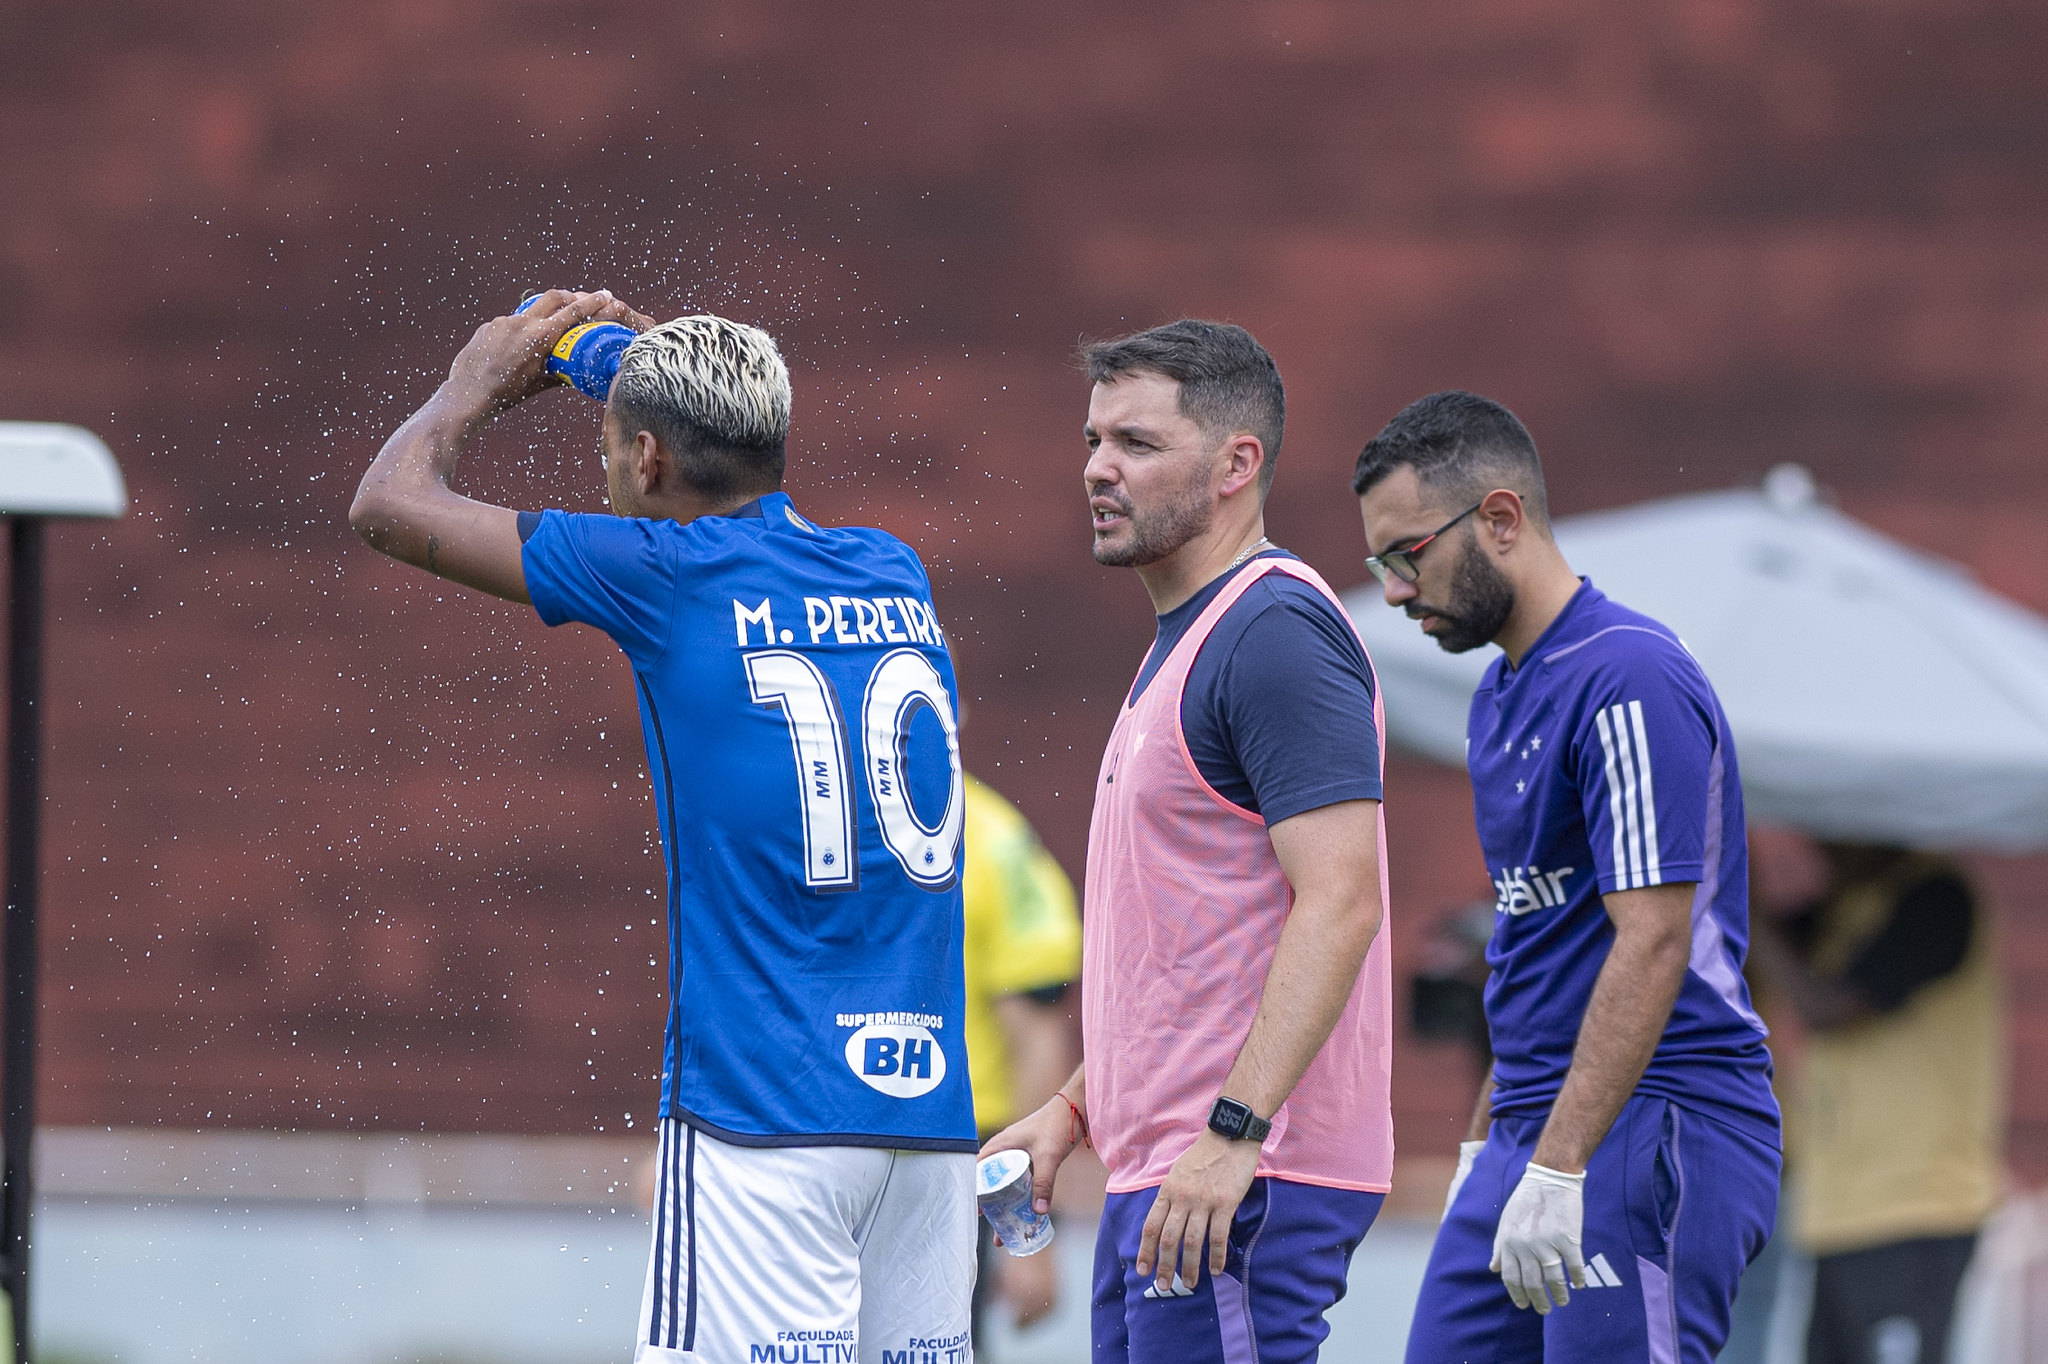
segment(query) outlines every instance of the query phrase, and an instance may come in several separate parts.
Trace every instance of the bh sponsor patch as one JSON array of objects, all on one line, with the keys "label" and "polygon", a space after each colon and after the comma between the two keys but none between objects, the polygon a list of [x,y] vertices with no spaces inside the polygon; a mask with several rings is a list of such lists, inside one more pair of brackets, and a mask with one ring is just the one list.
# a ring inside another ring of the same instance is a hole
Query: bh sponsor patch
[{"label": "bh sponsor patch", "polygon": [[932,1030],[943,1025],[942,1020],[932,1015],[896,1013],[840,1015],[841,1026],[856,1025],[845,1045],[844,1054],[849,1068],[868,1086],[892,1098],[913,1099],[933,1091],[946,1076],[946,1058]]}]

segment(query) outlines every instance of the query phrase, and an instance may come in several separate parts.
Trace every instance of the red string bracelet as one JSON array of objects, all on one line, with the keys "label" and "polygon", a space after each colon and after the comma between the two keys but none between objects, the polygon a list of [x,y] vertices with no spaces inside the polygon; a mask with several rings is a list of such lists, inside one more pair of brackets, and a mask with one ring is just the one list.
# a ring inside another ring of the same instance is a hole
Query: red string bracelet
[{"label": "red string bracelet", "polygon": [[1070,1148],[1078,1142],[1092,1147],[1092,1139],[1089,1133],[1087,1121],[1078,1106],[1061,1091],[1058,1095],[1070,1110],[1069,1142]]}]

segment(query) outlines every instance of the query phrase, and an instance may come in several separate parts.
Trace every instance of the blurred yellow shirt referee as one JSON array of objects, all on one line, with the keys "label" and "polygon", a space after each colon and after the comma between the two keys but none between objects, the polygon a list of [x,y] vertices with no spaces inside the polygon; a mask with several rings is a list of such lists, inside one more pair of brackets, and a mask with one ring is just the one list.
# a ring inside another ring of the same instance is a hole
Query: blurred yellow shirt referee
[{"label": "blurred yellow shirt referee", "polygon": [[[977,1127],[984,1138],[1049,1099],[1079,1063],[1074,1002],[1067,996],[1081,969],[1081,929],[1075,893],[1069,879],[1018,810],[970,774],[965,779],[964,898],[965,1015],[964,1029]],[[1019,1260],[1001,1256],[1000,1287],[1022,1326],[1041,1318],[1056,1302],[1055,1256],[1048,1254]],[[976,1287],[976,1335],[991,1267],[984,1223],[983,1265]]]},{"label": "blurred yellow shirt referee", "polygon": [[976,1124],[984,1137],[1002,1128],[1020,1112],[1043,1103],[1071,1073],[1071,1007],[1063,995],[1080,972],[1081,934],[1075,893],[1066,875],[1017,808],[971,774],[965,779],[964,894],[966,979],[965,1031]]}]

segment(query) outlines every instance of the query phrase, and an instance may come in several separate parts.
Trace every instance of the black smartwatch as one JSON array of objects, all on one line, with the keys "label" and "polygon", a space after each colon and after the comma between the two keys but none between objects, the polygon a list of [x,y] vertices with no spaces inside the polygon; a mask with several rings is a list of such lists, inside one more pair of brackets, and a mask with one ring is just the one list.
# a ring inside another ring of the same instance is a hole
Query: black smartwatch
[{"label": "black smartwatch", "polygon": [[1256,1116],[1248,1105],[1227,1097],[1219,1097],[1212,1107],[1207,1124],[1209,1129],[1228,1139],[1262,1142],[1271,1130],[1271,1121]]}]

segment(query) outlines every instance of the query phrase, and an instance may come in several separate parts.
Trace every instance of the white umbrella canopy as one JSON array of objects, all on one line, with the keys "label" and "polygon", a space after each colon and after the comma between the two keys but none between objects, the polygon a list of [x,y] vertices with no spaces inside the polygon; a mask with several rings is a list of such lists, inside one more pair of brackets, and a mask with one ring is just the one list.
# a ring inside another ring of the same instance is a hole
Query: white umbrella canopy
[{"label": "white umbrella canopy", "polygon": [[[1971,847],[2015,851],[2048,848],[2048,622],[1984,589],[1957,566],[1901,546],[1817,501],[1805,470],[1783,465],[1759,491],[1739,490],[1672,499],[1556,522],[1555,536],[1569,563],[1610,597],[1671,626],[1700,661],[1730,717],[1749,815],[1823,837],[1933,848]],[[1462,767],[1466,706],[1495,649],[1446,655],[1368,582],[1343,595],[1382,679],[1391,742]]]}]

